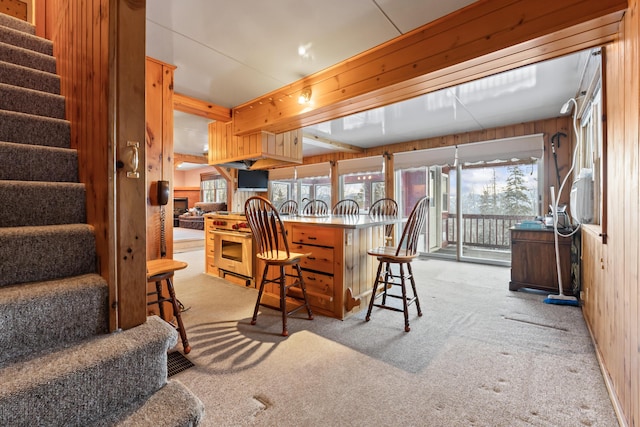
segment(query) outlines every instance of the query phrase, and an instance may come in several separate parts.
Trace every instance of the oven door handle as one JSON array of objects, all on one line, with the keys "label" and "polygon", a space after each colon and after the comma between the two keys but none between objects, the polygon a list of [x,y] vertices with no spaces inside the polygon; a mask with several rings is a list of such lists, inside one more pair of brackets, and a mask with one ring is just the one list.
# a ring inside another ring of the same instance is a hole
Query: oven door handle
[{"label": "oven door handle", "polygon": [[215,235],[234,237],[246,239],[251,239],[253,234],[249,233],[228,232],[215,230],[211,233]]}]

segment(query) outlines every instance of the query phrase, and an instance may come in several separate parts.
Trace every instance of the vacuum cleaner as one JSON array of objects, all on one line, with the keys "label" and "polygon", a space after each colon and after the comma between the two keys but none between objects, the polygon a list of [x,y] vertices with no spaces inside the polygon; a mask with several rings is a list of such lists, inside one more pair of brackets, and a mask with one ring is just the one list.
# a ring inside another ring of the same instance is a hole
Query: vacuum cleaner
[{"label": "vacuum cleaner", "polygon": [[[575,167],[576,155],[581,144],[581,138],[577,128],[576,117],[576,112],[574,110],[573,121],[573,127],[578,139],[576,146],[574,150],[572,164],[570,169],[560,185],[560,174],[557,161],[557,156],[554,143],[556,138],[558,142],[558,148],[560,143],[560,136],[567,136],[560,132],[556,134],[551,139],[553,155],[555,162],[556,172],[559,188],[557,199],[554,186],[550,186],[552,209],[554,239],[556,266],[558,281],[558,295],[551,294],[543,301],[548,304],[579,306],[579,302],[576,297],[564,295],[561,271],[558,238],[560,234],[558,230],[558,201],[567,180]],[[564,113],[568,112],[572,102],[577,110],[577,101],[572,97],[562,108],[561,112]],[[573,232],[567,235],[561,235],[564,237],[569,237],[579,229],[576,228]]]}]

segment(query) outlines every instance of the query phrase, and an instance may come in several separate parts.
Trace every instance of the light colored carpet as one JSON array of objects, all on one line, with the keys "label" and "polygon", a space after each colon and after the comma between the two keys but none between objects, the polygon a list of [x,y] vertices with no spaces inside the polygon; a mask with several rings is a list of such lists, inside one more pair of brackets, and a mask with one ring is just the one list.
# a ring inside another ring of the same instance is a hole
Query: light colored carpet
[{"label": "light colored carpet", "polygon": [[508,291],[509,268],[421,259],[413,263],[424,315],[418,319],[412,306],[411,332],[404,333],[402,314],[374,308],[371,321],[366,323],[362,312],[342,321],[320,316],[309,322],[304,316],[289,321],[289,338],[280,337],[280,313],[263,307],[256,326],[248,324],[258,291],[204,275],[204,251],[176,254],[176,258],[190,263],[189,269],[176,272],[175,284],[178,297],[189,310],[182,314],[193,350],[188,357],[196,366],[174,376],[200,397],[206,406],[205,426],[270,425],[287,426],[360,426],[383,425],[431,426],[618,426],[580,309],[576,307],[547,305],[542,302],[546,295]]}]

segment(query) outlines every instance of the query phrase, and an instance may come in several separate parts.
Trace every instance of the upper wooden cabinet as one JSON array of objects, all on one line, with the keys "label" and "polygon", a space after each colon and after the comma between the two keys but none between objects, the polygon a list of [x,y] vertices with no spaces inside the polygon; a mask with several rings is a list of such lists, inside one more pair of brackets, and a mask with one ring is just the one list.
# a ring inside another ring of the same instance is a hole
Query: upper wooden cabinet
[{"label": "upper wooden cabinet", "polygon": [[265,169],[286,163],[302,163],[302,129],[276,134],[264,131],[248,135],[240,136],[234,136],[232,122],[223,123],[215,121],[209,124],[209,143],[208,162],[212,165],[249,160],[253,161],[252,169]]}]

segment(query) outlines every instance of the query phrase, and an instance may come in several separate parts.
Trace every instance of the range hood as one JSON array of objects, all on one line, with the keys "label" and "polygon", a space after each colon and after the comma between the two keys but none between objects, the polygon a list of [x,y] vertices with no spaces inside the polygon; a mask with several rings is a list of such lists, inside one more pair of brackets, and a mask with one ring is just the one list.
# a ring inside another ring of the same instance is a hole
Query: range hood
[{"label": "range hood", "polygon": [[226,168],[237,169],[241,169],[246,170],[251,169],[251,167],[255,162],[255,160],[249,159],[246,160],[229,162],[214,165],[216,166]]},{"label": "range hood", "polygon": [[299,129],[278,134],[262,131],[255,134],[240,136],[234,136],[231,122],[225,123],[211,122],[209,126],[209,141],[208,164],[226,168],[260,170],[287,165],[302,164],[302,130]]}]

